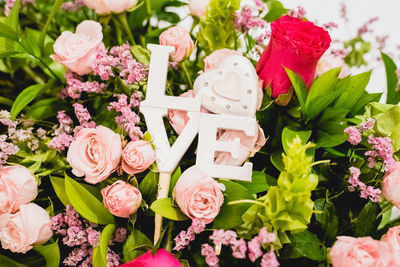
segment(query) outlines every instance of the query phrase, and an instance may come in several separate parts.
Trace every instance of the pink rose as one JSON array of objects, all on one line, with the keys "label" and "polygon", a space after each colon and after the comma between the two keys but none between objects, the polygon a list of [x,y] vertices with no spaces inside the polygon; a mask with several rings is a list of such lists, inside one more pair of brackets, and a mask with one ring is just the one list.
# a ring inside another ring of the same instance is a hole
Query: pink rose
[{"label": "pink rose", "polygon": [[182,173],[173,191],[173,195],[182,212],[192,219],[196,218],[202,220],[206,223],[212,222],[219,212],[224,199],[223,193],[220,191],[224,189],[224,185],[219,183],[205,173],[197,166],[192,166]]},{"label": "pink rose", "polygon": [[127,144],[122,153],[122,161],[121,165],[123,170],[127,173],[131,175],[141,172],[145,170],[155,161],[156,157],[155,152],[152,146],[149,142],[142,140],[132,141]]},{"label": "pink rose", "polygon": [[130,214],[132,214],[136,212],[140,205],[142,200],[142,196],[139,190],[135,187],[121,180],[119,180],[114,183],[101,190],[103,198],[103,203],[106,208],[110,211],[110,213],[118,217],[128,218]]},{"label": "pink rose", "polygon": [[71,165],[73,174],[79,177],[85,176],[85,181],[92,184],[95,184],[104,180],[118,167],[122,152],[122,146],[120,136],[104,126],[99,126],[94,129],[92,128],[84,128],[75,134],[75,139],[70,146],[67,155],[67,160]]},{"label": "pink rose", "polygon": [[75,33],[68,31],[64,31],[57,39],[53,47],[55,53],[51,57],[56,61],[62,64],[72,71],[80,75],[90,74],[93,70],[92,66],[96,59],[98,48],[105,45],[102,42],[103,37],[101,24],[95,21],[85,20],[78,25]]},{"label": "pink rose", "polygon": [[206,10],[210,0],[190,0],[188,3],[188,5],[190,13],[191,14],[200,18],[204,17],[206,14]]},{"label": "pink rose", "polygon": [[[180,134],[186,125],[189,120],[189,116],[187,115],[187,111],[177,110],[168,110],[168,112],[167,117],[171,125],[175,131],[178,135]],[[190,90],[180,95],[180,97],[194,98],[195,96],[194,90]],[[206,113],[210,113],[208,110],[203,107],[201,107],[201,112]]]},{"label": "pink rose", "polygon": [[384,267],[388,266],[392,259],[391,250],[390,246],[386,243],[382,241],[375,240],[370,237],[363,237],[357,238],[345,236],[339,236],[338,239],[332,248],[330,252],[330,256],[332,261],[333,267],[347,267],[352,266],[375,267]]},{"label": "pink rose", "polygon": [[175,51],[170,57],[173,62],[179,62],[183,60],[188,57],[194,48],[194,44],[187,30],[180,26],[176,26],[170,28],[160,34],[159,39],[161,45],[175,46]]},{"label": "pink rose", "polygon": [[50,217],[44,209],[33,203],[25,204],[20,206],[20,211],[14,214],[6,214],[0,215],[0,240],[3,249],[8,249],[13,252],[24,253],[31,249],[33,244],[41,244],[46,242],[52,237],[53,233],[51,229],[51,224]]},{"label": "pink rose", "polygon": [[84,0],[84,4],[90,8],[94,9],[98,14],[103,15],[101,14],[120,13],[128,10],[132,7],[136,5],[137,1],[138,0],[120,0],[116,1],[108,0]]},{"label": "pink rose", "polygon": [[206,57],[204,58],[204,62],[205,66],[204,67],[205,71],[212,69],[217,68],[224,59],[232,55],[240,55],[242,54],[237,51],[225,48],[217,50],[216,50]]},{"label": "pink rose", "polygon": [[400,208],[400,162],[396,162],[394,166],[391,170],[387,171],[383,179],[382,186],[382,192],[385,198],[393,204],[398,208]]},{"label": "pink rose", "polygon": [[400,255],[400,225],[398,225],[390,228],[385,235],[382,236],[381,240],[385,242],[392,248],[394,254],[395,253],[397,255],[397,259]]},{"label": "pink rose", "polygon": [[0,172],[0,215],[4,213],[13,213],[19,210],[21,204],[26,204],[34,200],[38,193],[38,185],[36,180],[32,173],[26,167],[19,165],[9,166],[3,168]]},{"label": "pink rose", "polygon": [[216,164],[230,165],[237,166],[242,166],[243,164],[248,158],[253,156],[257,152],[265,145],[266,141],[263,130],[258,124],[258,128],[255,137],[250,137],[246,135],[243,131],[233,130],[220,130],[218,140],[221,141],[227,141],[231,142],[238,137],[240,140],[240,148],[238,158],[233,158],[230,152],[216,152],[215,161]]},{"label": "pink rose", "polygon": [[261,56],[256,69],[259,76],[264,82],[264,87],[271,86],[272,92],[272,97],[276,98],[280,95],[290,93],[291,83],[286,73],[285,67],[299,74],[304,81],[307,87],[311,85],[314,79],[316,66],[320,58],[329,47],[331,42],[330,34],[322,28],[314,25],[312,22],[306,21],[286,15],[271,23],[271,28],[272,34],[268,45]]},{"label": "pink rose", "polygon": [[132,261],[119,266],[120,267],[153,267],[157,266],[164,267],[182,267],[182,266],[178,260],[171,254],[164,249],[158,249],[155,255],[152,255],[150,250],[148,251],[144,254],[138,257]]}]

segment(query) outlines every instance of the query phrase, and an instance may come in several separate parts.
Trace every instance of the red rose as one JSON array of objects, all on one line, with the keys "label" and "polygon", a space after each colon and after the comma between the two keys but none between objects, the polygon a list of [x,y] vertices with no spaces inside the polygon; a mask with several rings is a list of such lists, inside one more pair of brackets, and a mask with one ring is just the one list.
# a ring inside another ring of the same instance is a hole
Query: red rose
[{"label": "red rose", "polygon": [[134,260],[132,261],[119,266],[120,267],[158,267],[156,266],[163,267],[182,267],[182,266],[178,260],[171,254],[165,250],[163,249],[158,249],[156,254],[154,256],[152,255],[150,250],[144,254],[138,257]]},{"label": "red rose", "polygon": [[285,71],[284,67],[289,69],[300,75],[308,88],[311,85],[315,76],[315,72],[317,64],[320,58],[329,47],[331,42],[330,34],[322,28],[315,25],[311,22],[285,15],[271,24],[272,35],[269,43],[261,56],[256,69],[259,76],[264,82],[264,87],[270,85],[272,89],[272,97],[277,98],[279,95],[288,93],[291,86],[291,83]]}]

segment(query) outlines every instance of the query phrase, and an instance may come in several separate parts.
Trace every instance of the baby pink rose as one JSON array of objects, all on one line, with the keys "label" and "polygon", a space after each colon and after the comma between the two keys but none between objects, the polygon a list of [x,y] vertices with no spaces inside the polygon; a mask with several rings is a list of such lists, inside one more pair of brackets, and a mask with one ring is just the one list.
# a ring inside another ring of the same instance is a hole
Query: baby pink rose
[{"label": "baby pink rose", "polygon": [[[187,115],[187,111],[177,110],[168,110],[168,112],[167,117],[171,125],[175,131],[178,135],[180,134],[186,125],[189,120],[189,116]],[[190,90],[186,92],[185,92],[180,95],[180,97],[194,98],[195,96],[194,90]],[[206,113],[210,113],[208,110],[203,107],[201,107],[201,112]]]},{"label": "baby pink rose", "polygon": [[85,176],[85,181],[92,184],[95,184],[104,180],[117,168],[120,162],[122,151],[122,146],[120,136],[104,126],[99,126],[95,128],[84,128],[75,134],[75,139],[70,146],[67,155],[67,160],[71,165],[73,174],[79,177]]},{"label": "baby pink rose", "polygon": [[152,146],[149,142],[142,140],[132,141],[127,144],[122,153],[122,161],[121,165],[123,170],[127,173],[131,175],[141,172],[145,170],[155,161],[156,157],[155,152]]},{"label": "baby pink rose", "polygon": [[20,204],[26,204],[34,200],[38,193],[38,185],[36,180],[32,173],[26,167],[19,165],[9,166],[3,168],[0,172],[0,215],[4,213],[13,213],[19,210]]},{"label": "baby pink rose", "polygon": [[387,243],[392,249],[393,253],[395,253],[396,257],[399,258],[400,256],[400,225],[398,225],[390,228],[385,235],[382,236],[381,240]]},{"label": "baby pink rose", "polygon": [[103,37],[101,24],[95,21],[85,20],[78,25],[75,33],[68,31],[64,31],[57,39],[53,47],[55,54],[51,55],[54,60],[62,64],[72,71],[80,75],[90,74],[93,70],[92,66],[96,59],[98,48],[105,45],[102,42]]},{"label": "baby pink rose", "polygon": [[136,5],[137,1],[138,0],[120,0],[116,1],[110,0],[84,0],[84,4],[90,8],[94,9],[98,14],[103,15],[101,14],[120,13],[130,9],[132,7]]},{"label": "baby pink rose", "polygon": [[140,205],[142,200],[142,196],[139,190],[135,187],[121,180],[119,180],[114,183],[101,190],[103,198],[103,203],[106,208],[110,211],[110,213],[118,217],[128,218],[130,214],[132,214],[136,212]]},{"label": "baby pink rose", "polygon": [[233,158],[230,152],[216,152],[215,161],[216,164],[230,165],[235,166],[242,166],[243,164],[248,158],[253,156],[257,152],[265,145],[266,141],[263,130],[258,124],[256,135],[255,137],[250,137],[245,134],[244,131],[232,130],[220,130],[218,140],[221,141],[227,141],[231,142],[238,137],[240,140],[240,148],[238,158]]},{"label": "baby pink rose", "polygon": [[0,240],[3,249],[8,249],[13,252],[24,253],[31,249],[33,244],[42,244],[49,240],[53,234],[51,227],[50,217],[44,209],[33,203],[25,204],[20,206],[20,211],[14,214],[6,214],[0,215]]},{"label": "baby pink rose", "polygon": [[240,55],[242,54],[237,51],[225,48],[217,50],[216,50],[206,57],[204,59],[205,67],[204,65],[205,71],[212,69],[217,68],[224,59],[232,55]]},{"label": "baby pink rose", "polygon": [[391,170],[387,171],[383,179],[382,186],[382,192],[385,198],[393,204],[398,208],[400,208],[400,162],[396,162],[395,166]]},{"label": "baby pink rose", "polygon": [[197,166],[192,166],[182,173],[173,191],[173,195],[182,212],[190,218],[192,219],[196,218],[202,220],[206,223],[212,222],[219,212],[224,199],[223,193],[220,191],[225,189],[224,185],[219,183],[205,173]]},{"label": "baby pink rose", "polygon": [[191,14],[200,18],[204,17],[206,14],[206,10],[210,0],[190,0],[188,3],[190,14]]},{"label": "baby pink rose", "polygon": [[194,48],[194,44],[187,30],[182,27],[178,26],[174,26],[161,33],[159,40],[161,45],[174,46],[176,51],[171,55],[170,59],[174,62],[179,62],[183,60],[188,57]]},{"label": "baby pink rose", "polygon": [[375,240],[370,237],[363,237],[357,238],[345,236],[339,236],[338,239],[332,248],[330,252],[330,256],[332,261],[333,267],[347,267],[352,266],[375,267],[383,267],[390,266],[389,264],[392,260],[391,249],[389,245],[383,241],[379,241]]}]

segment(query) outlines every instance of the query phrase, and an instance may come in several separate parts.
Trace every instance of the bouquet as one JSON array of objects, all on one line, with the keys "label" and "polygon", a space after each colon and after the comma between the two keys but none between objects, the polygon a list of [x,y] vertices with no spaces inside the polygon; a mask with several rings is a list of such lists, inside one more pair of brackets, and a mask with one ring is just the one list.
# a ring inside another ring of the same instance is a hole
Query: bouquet
[{"label": "bouquet", "polygon": [[[371,72],[350,75],[350,70],[369,65],[368,55],[384,48],[386,38],[375,36],[380,46],[374,49],[368,37],[374,18],[360,28],[351,40],[337,40],[334,34],[335,22],[318,25],[306,19],[304,9],[287,10],[278,0],[255,0],[242,3],[238,0],[70,0],[7,0],[0,4],[0,65],[0,266],[123,266],[127,267],[150,266],[329,266],[400,266],[400,220],[396,215],[394,206],[400,208],[400,116],[397,66],[389,55],[381,52],[379,59],[386,67],[387,85],[386,102],[380,101],[382,94],[366,92]],[[342,18],[346,21],[346,7],[342,5]]]}]

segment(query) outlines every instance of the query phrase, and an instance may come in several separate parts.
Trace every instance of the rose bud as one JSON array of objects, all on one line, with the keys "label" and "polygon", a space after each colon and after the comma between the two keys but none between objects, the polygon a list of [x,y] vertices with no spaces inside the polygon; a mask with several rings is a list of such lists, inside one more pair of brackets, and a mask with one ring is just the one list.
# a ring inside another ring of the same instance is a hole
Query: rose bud
[{"label": "rose bud", "polygon": [[382,184],[382,192],[384,197],[394,205],[398,208],[400,208],[400,162],[396,162],[393,168],[386,172],[385,176],[384,176]]},{"label": "rose bud", "polygon": [[206,14],[207,7],[209,4],[210,0],[189,0],[188,5],[190,13],[190,14],[199,18],[201,18],[205,16]]},{"label": "rose bud", "polygon": [[70,70],[80,75],[85,75],[91,73],[93,69],[92,65],[94,64],[99,48],[105,46],[102,42],[103,37],[101,24],[95,21],[85,20],[78,25],[75,32],[65,31],[57,38],[53,47],[55,54],[50,56],[57,62],[64,65]]},{"label": "rose bud", "polygon": [[34,203],[27,204],[20,205],[20,211],[14,214],[7,213],[0,216],[0,239],[2,248],[11,250],[13,252],[24,253],[31,249],[33,244],[42,244],[49,240],[53,235],[50,218],[46,210]]},{"label": "rose bud", "polygon": [[382,241],[375,240],[370,237],[361,237],[357,238],[346,236],[338,236],[338,239],[330,251],[329,255],[330,255],[333,267],[338,267],[361,266],[365,267],[390,266],[389,264],[392,260],[391,249],[389,245]]},{"label": "rose bud", "polygon": [[0,215],[4,213],[13,213],[19,210],[20,204],[26,204],[34,200],[38,193],[38,185],[36,180],[30,170],[23,166],[19,165],[9,166],[3,168],[0,172]]},{"label": "rose bud", "polygon": [[136,212],[140,205],[142,200],[142,196],[139,190],[135,187],[121,180],[119,180],[114,183],[101,190],[103,198],[103,203],[106,208],[110,211],[110,213],[118,217],[128,218],[130,214],[132,214]]},{"label": "rose bud", "polygon": [[148,251],[144,254],[138,257],[132,261],[119,266],[122,267],[152,267],[156,266],[165,267],[182,267],[182,266],[178,260],[171,254],[164,249],[158,249],[155,255],[151,255],[151,250]]},{"label": "rose bud", "polygon": [[205,71],[218,67],[223,60],[229,56],[234,55],[241,55],[241,53],[237,51],[225,48],[223,49],[216,50],[206,57],[204,59],[205,67]]},{"label": "rose bud", "polygon": [[180,26],[172,27],[161,33],[159,40],[161,45],[174,46],[176,51],[169,57],[174,62],[179,62],[183,60],[188,57],[194,48],[194,44],[187,30]]},{"label": "rose bud", "polygon": [[117,168],[120,162],[122,151],[122,145],[120,136],[104,126],[99,126],[94,129],[92,128],[84,128],[75,134],[75,139],[70,146],[67,155],[67,160],[71,166],[73,174],[79,177],[85,176],[84,180],[89,183],[95,184],[104,180]]},{"label": "rose bud", "polygon": [[84,0],[84,4],[88,7],[94,9],[99,15],[114,13],[121,13],[128,10],[137,4],[137,0],[120,0],[116,1],[104,0]]},{"label": "rose bud", "polygon": [[213,221],[218,214],[221,206],[224,200],[223,194],[221,190],[224,190],[224,185],[219,183],[205,173],[197,166],[192,166],[183,172],[177,182],[173,192],[173,195],[178,205],[183,213],[192,219],[198,219],[202,220],[207,224]]},{"label": "rose bud", "polygon": [[324,53],[330,46],[331,40],[329,33],[322,28],[315,25],[311,22],[292,17],[286,15],[271,23],[271,37],[268,45],[262,54],[256,69],[259,76],[264,82],[263,87],[271,86],[272,92],[272,97],[276,98],[283,94],[287,94],[291,92],[291,83],[289,78],[286,73],[285,67],[297,73],[304,81],[307,87],[311,86],[315,76],[316,67],[319,60]]},{"label": "rose bud", "polygon": [[132,141],[127,144],[122,153],[122,161],[121,165],[123,170],[127,173],[131,175],[142,172],[148,168],[155,160],[156,156],[152,146],[149,142],[142,140]]}]

